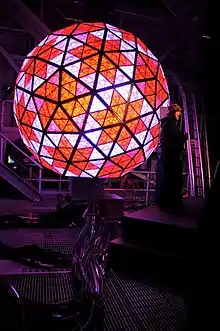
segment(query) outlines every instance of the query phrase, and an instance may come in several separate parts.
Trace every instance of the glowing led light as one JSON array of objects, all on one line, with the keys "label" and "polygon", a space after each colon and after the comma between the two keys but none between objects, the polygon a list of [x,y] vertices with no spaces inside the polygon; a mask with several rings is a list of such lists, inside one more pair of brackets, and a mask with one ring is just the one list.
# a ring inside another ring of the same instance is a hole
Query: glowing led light
[{"label": "glowing led light", "polygon": [[169,94],[166,79],[162,69],[156,58],[140,39],[128,32],[104,23],[79,23],[57,31],[47,37],[36,47],[29,54],[23,63],[16,82],[14,109],[15,117],[22,139],[33,154],[44,166],[62,175],[85,177],[118,177],[133,169],[146,160],[157,146],[159,131],[160,108],[169,104]]}]

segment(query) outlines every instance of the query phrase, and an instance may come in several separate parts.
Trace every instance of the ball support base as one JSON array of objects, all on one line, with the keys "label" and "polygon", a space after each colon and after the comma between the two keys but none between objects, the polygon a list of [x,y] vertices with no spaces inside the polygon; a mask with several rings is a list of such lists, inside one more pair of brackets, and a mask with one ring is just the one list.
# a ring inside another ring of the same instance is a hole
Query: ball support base
[{"label": "ball support base", "polygon": [[91,212],[96,211],[96,206],[100,201],[102,205],[102,209],[104,209],[105,218],[111,221],[116,220],[120,220],[123,215],[124,205],[124,199],[116,194],[104,190],[104,179],[96,178],[91,179],[89,178],[72,178],[72,195],[73,199],[80,200],[87,200],[88,207],[92,205]]},{"label": "ball support base", "polygon": [[72,196],[74,199],[85,200],[86,200],[89,204],[93,202],[94,198],[99,199],[104,196],[104,179],[94,178],[73,178],[72,181]]}]

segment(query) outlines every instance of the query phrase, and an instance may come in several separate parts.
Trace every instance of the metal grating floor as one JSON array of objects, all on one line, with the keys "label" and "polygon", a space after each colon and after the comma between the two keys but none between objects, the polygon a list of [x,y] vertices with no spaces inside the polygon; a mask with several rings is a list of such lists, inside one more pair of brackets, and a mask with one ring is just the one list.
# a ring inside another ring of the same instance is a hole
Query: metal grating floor
[{"label": "metal grating floor", "polygon": [[17,229],[0,230],[0,241],[7,245],[8,245],[14,248],[19,247],[26,245],[30,245],[35,244],[42,248],[49,249],[68,255],[72,253],[74,246],[79,234],[79,228],[51,229],[31,229],[19,228]]},{"label": "metal grating floor", "polygon": [[[185,305],[184,301],[181,297],[160,289],[150,284],[116,275],[111,269],[108,274],[105,290],[105,299],[104,297],[105,312],[104,331],[169,331],[180,331],[185,319]],[[34,300],[44,303],[65,303],[71,301],[74,297],[74,293],[71,284],[71,276],[67,274],[57,274],[59,275],[19,276],[11,276],[6,278],[21,294],[24,299]],[[37,244],[42,247],[53,249],[67,254],[71,253],[78,234],[78,229],[72,229],[55,230],[47,229],[11,229],[9,230],[0,231],[0,240],[9,245],[14,247],[18,247],[25,244]]]},{"label": "metal grating floor", "polygon": [[[134,331],[144,330],[167,331],[174,331],[181,330],[185,317],[183,299],[165,291],[161,291],[148,284],[131,279],[123,279],[111,272],[107,281],[105,303],[106,310],[105,321],[106,330],[112,330],[117,331],[121,330]],[[112,321],[117,322],[112,324]]]}]

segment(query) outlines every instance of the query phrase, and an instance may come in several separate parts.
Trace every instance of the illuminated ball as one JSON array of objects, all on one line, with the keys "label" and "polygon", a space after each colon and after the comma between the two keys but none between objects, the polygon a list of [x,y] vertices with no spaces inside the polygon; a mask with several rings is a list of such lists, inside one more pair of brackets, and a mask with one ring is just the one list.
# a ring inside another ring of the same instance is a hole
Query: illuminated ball
[{"label": "illuminated ball", "polygon": [[23,64],[16,81],[14,112],[20,133],[24,142],[38,160],[46,167],[62,175],[86,177],[118,177],[133,169],[145,161],[156,147],[158,142],[160,112],[160,108],[167,105],[169,97],[167,83],[161,66],[155,57],[139,38],[130,33],[107,24],[101,23],[79,23],[55,32],[47,37],[29,53]]}]

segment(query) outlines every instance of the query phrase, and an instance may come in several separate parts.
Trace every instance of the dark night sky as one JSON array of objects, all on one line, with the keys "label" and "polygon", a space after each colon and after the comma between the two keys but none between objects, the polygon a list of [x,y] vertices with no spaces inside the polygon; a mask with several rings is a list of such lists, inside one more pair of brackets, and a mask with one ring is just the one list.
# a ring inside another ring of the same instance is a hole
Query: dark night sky
[{"label": "dark night sky", "polygon": [[[217,160],[220,160],[219,133],[220,114],[218,102],[219,90],[216,82],[217,74],[217,64],[218,60],[217,55],[217,43],[215,31],[217,31],[217,24],[218,20],[217,13],[219,12],[214,10],[213,3],[212,1],[204,0],[199,2],[199,5],[203,5],[205,9],[205,14],[203,18],[202,27],[203,33],[202,35],[211,37],[209,38],[201,38],[201,48],[198,55],[199,74],[199,81],[201,85],[201,93],[203,94],[207,119],[207,125],[209,146],[210,158],[212,168],[215,167]],[[157,0],[152,2],[155,7],[158,2],[158,8],[161,8],[161,1]],[[91,9],[90,16],[93,10],[94,15],[97,15],[97,7],[93,7]],[[109,6],[109,10],[114,7],[116,1],[112,0]],[[105,7],[99,14],[101,18],[106,11]],[[147,1],[146,6],[150,6],[152,1]],[[135,4],[138,5],[139,0],[135,0]],[[132,0],[126,2],[134,3]],[[104,8],[100,5],[99,3],[99,8]]]}]

